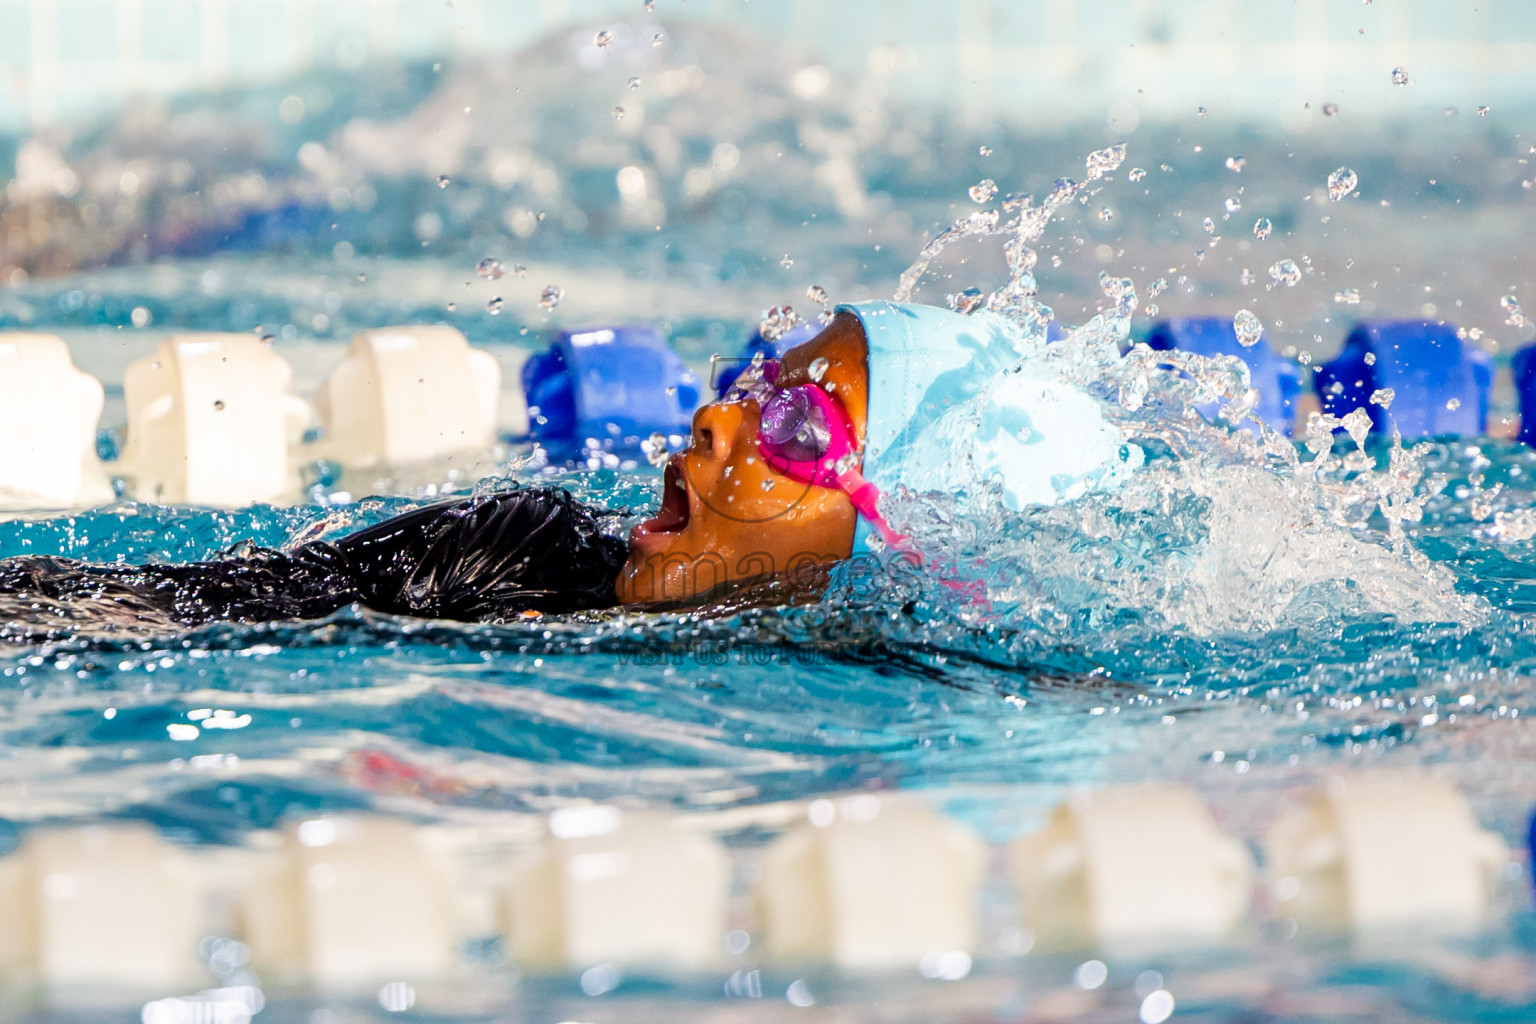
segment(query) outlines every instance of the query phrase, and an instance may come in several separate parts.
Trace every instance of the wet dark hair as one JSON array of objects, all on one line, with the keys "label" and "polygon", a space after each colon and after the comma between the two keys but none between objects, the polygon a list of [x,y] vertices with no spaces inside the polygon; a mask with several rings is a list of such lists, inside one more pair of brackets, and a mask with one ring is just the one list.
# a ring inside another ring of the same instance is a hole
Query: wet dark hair
[{"label": "wet dark hair", "polygon": [[289,553],[240,545],[214,561],[178,564],[102,565],[43,555],[0,559],[0,640],[33,642],[73,635],[171,632],[219,621],[264,622],[321,618],[354,603],[385,613],[476,622],[506,621],[527,612],[562,614],[616,605],[614,586],[629,549],[619,533],[619,514],[582,505],[562,489],[525,488],[432,505],[400,515],[335,541],[307,544]]}]

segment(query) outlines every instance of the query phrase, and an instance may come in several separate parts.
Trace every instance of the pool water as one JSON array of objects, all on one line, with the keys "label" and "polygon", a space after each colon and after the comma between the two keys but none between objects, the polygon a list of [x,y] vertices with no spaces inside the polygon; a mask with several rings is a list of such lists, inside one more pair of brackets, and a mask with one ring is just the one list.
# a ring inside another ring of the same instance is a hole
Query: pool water
[{"label": "pool water", "polygon": [[[295,815],[371,807],[461,833],[482,859],[506,853],[506,827],[579,799],[671,807],[709,816],[745,861],[795,813],[785,803],[854,790],[921,790],[999,843],[1034,826],[1070,787],[1152,779],[1185,781],[1207,797],[1223,828],[1253,841],[1304,788],[1338,769],[1419,767],[1459,783],[1484,823],[1518,844],[1536,788],[1530,733],[1536,550],[1529,521],[1536,453],[1515,443],[1474,437],[1419,448],[1421,520],[1406,522],[1399,552],[1379,511],[1313,539],[1327,573],[1253,529],[1292,492],[1265,492],[1240,464],[1215,469],[1194,488],[1155,451],[1143,476],[1174,495],[1161,507],[1136,488],[1008,518],[979,499],[943,523],[958,561],[999,548],[1016,556],[989,580],[995,600],[983,608],[903,577],[862,586],[835,577],[826,601],[812,605],[480,625],[411,621],[351,608],[319,623],[208,627],[177,636],[84,638],[0,647],[5,755],[0,761],[0,844],[43,822],[144,819],[182,844],[237,845]],[[1476,939],[1378,959],[1371,949],[1298,944],[1260,918],[1231,950],[1113,963],[1109,984],[1087,992],[1073,982],[1076,960],[1018,954],[1017,922],[993,909],[974,975],[961,983],[785,976],[744,956],[740,971],[759,970],[753,1016],[799,1012],[777,995],[797,980],[859,1020],[1013,1020],[1074,1013],[1085,1019],[1125,1019],[1139,1003],[1135,980],[1147,970],[1166,974],[1183,1018],[1221,1020],[1242,1008],[1276,1020],[1519,1019],[1535,1005],[1536,929],[1523,876],[1511,875],[1500,894],[1501,917]],[[438,496],[421,495],[224,511],[121,504],[78,514],[14,518],[0,525],[0,554],[51,554],[110,561],[210,559],[243,540],[270,546],[374,521]],[[510,989],[492,951],[481,953],[479,982],[420,999],[450,1017],[509,1012],[513,1019],[716,1019],[724,980],[629,984],[595,1001],[573,979],[529,979]],[[502,452],[520,482],[564,485],[586,501],[643,511],[654,502],[660,476],[639,458],[627,469],[535,468],[526,444]],[[1340,463],[1321,475],[1333,495],[1391,462],[1390,448],[1368,440],[1364,457],[1342,440]],[[277,991],[262,1019],[302,1021],[337,1002]],[[186,730],[205,708],[229,710],[243,728]],[[911,498],[901,514],[921,532],[932,500]]]}]

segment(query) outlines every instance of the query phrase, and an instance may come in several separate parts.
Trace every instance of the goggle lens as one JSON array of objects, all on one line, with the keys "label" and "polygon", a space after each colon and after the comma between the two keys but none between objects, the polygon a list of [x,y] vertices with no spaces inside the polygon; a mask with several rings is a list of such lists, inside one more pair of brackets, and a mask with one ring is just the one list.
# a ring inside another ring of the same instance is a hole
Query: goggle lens
[{"label": "goggle lens", "polygon": [[776,392],[762,407],[760,423],[760,440],[770,447],[774,455],[794,462],[815,462],[827,456],[831,443],[831,431],[824,413],[807,392],[807,385]]}]

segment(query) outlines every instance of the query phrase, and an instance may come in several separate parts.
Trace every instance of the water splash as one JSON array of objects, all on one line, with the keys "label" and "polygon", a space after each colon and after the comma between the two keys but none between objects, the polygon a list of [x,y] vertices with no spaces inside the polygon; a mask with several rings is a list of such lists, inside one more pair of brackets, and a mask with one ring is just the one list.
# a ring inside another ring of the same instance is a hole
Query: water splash
[{"label": "water splash", "polygon": [[989,202],[996,196],[998,189],[996,182],[989,178],[969,187],[968,194],[972,201],[978,204],[984,204]]},{"label": "water splash", "polygon": [[[1125,642],[1171,629],[1194,635],[1305,627],[1381,613],[1412,621],[1480,622],[1487,605],[1457,593],[1452,573],[1433,564],[1406,540],[1405,525],[1420,520],[1428,492],[1421,493],[1423,445],[1407,449],[1393,436],[1382,468],[1365,450],[1372,424],[1363,409],[1342,417],[1314,414],[1299,447],[1253,415],[1258,398],[1243,360],[1133,347],[1122,357],[1137,299],[1135,282],[1103,271],[1099,276],[1104,302],[1094,317],[1049,345],[1043,328],[1054,316],[1037,298],[1034,249],[1048,222],[1121,164],[1126,148],[1118,146],[1090,155],[1085,182],[1062,179],[1038,205],[1032,197],[1008,196],[1000,209],[970,214],[931,240],[898,282],[895,298],[904,302],[950,247],[965,239],[1002,235],[1010,278],[987,296],[984,308],[1015,323],[1023,338],[1025,360],[1096,397],[1125,440],[1148,453],[1146,465],[1112,493],[1091,493],[1063,505],[1009,510],[995,481],[965,475],[975,435],[959,429],[934,442],[953,468],[954,495],[898,493],[888,497],[888,517],[919,540],[985,577],[992,604],[989,611],[954,610],[962,621],[995,621],[1048,634]],[[1238,310],[1233,321],[1239,341],[1250,347],[1260,341],[1264,325],[1251,310]],[[1302,275],[1293,260],[1281,260],[1270,270],[1277,282],[1292,286]],[[1335,174],[1345,192],[1355,187],[1354,174],[1345,168]],[[1348,437],[1353,448],[1336,452],[1336,436]],[[952,417],[957,423],[973,413],[962,405]]]},{"label": "water splash", "polygon": [[[1010,195],[1004,199],[1001,210],[979,211],[954,224],[926,244],[908,269],[901,274],[893,298],[897,301],[910,301],[916,287],[932,263],[951,247],[964,239],[1006,234],[1010,236],[1003,246],[1009,269],[1009,282],[988,298],[987,308],[1002,313],[1025,311],[1035,313],[1044,308],[1033,302],[1036,286],[1032,273],[1038,255],[1028,245],[1040,238],[1053,215],[1064,206],[1078,198],[1090,185],[1117,169],[1126,157],[1126,146],[1122,143],[1091,153],[1086,160],[1087,177],[1082,183],[1061,178],[1037,207],[1032,196]],[[1036,322],[1041,331],[1051,316]]]}]

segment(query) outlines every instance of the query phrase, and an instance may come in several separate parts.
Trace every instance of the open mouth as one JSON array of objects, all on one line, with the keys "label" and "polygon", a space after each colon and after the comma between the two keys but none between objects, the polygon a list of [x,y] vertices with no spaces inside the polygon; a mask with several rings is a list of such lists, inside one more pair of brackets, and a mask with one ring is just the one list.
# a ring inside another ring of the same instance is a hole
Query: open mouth
[{"label": "open mouth", "polygon": [[661,508],[655,516],[638,524],[632,532],[632,542],[648,536],[680,533],[688,524],[690,515],[689,506],[689,495],[682,467],[683,454],[679,453],[668,460],[664,473]]}]

